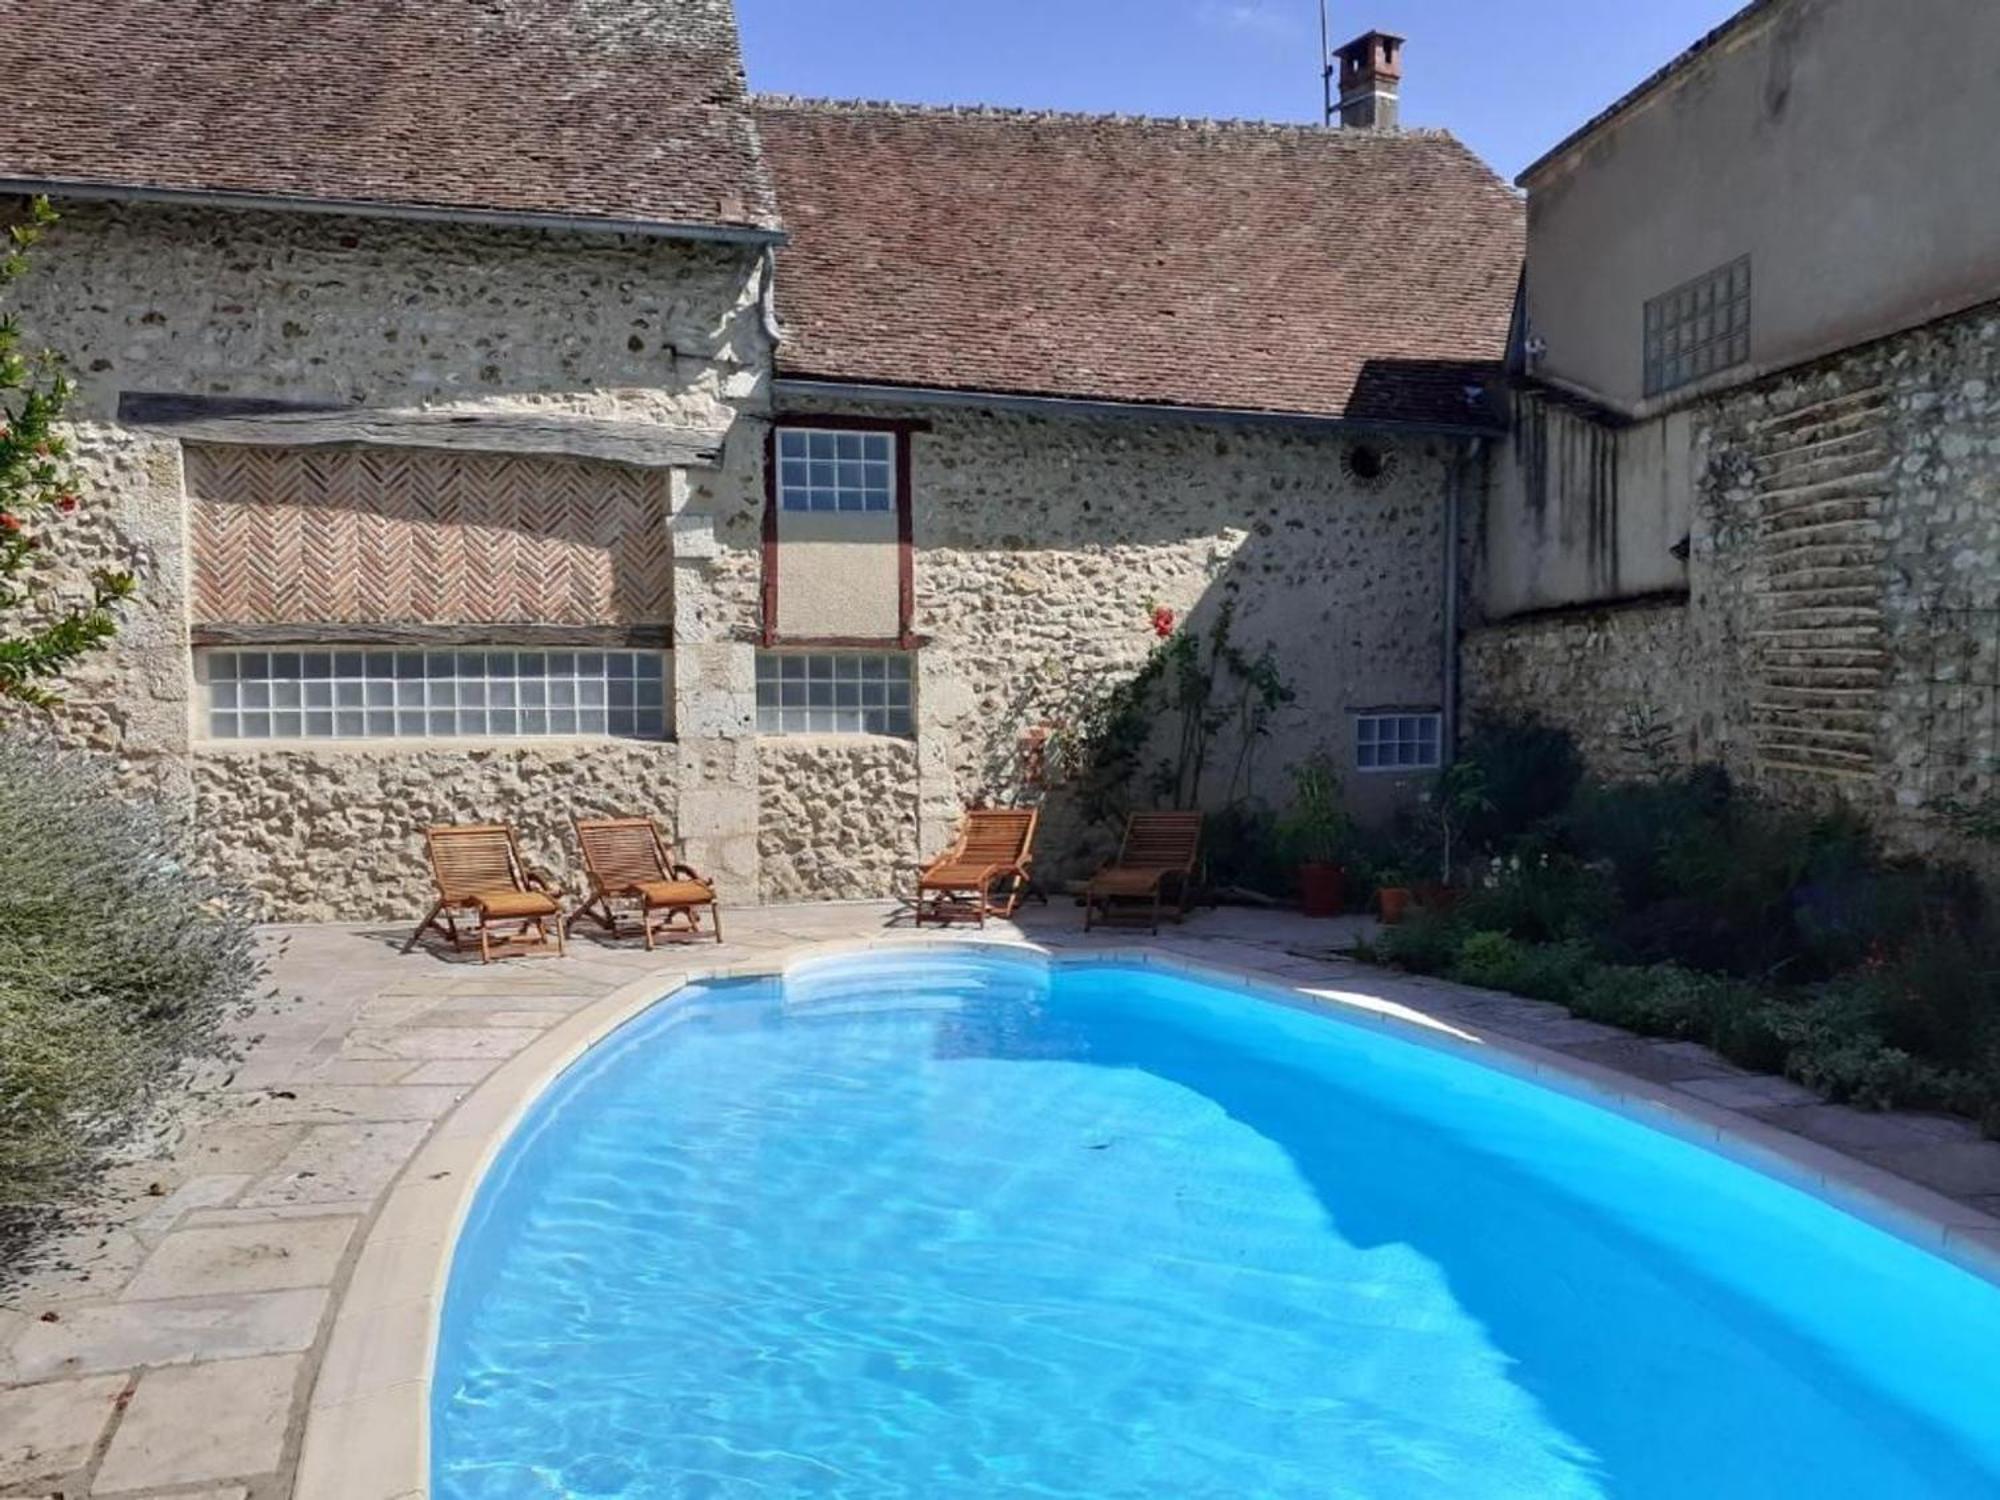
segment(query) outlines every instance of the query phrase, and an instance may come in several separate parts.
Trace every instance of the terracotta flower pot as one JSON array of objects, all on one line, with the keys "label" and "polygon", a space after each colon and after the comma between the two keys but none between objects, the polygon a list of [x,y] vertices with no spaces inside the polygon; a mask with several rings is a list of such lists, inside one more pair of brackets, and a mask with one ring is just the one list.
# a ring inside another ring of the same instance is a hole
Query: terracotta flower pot
[{"label": "terracotta flower pot", "polygon": [[1309,917],[1333,917],[1341,914],[1345,904],[1345,869],[1337,864],[1312,862],[1299,865],[1297,874],[1303,913]]},{"label": "terracotta flower pot", "polygon": [[1417,904],[1425,909],[1447,914],[1457,905],[1460,893],[1457,888],[1436,882],[1431,882],[1416,888],[1415,899]]},{"label": "terracotta flower pot", "polygon": [[1385,925],[1397,925],[1402,921],[1412,898],[1412,891],[1405,887],[1383,887],[1378,892],[1380,920]]}]

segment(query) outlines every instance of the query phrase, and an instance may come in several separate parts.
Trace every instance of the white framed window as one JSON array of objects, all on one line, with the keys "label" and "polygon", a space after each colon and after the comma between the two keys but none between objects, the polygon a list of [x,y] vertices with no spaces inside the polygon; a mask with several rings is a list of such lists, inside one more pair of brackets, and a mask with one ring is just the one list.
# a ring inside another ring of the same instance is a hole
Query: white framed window
[{"label": "white framed window", "polygon": [[1368,714],[1357,716],[1355,723],[1355,763],[1358,770],[1366,772],[1386,772],[1431,769],[1440,767],[1441,714],[1437,712]]},{"label": "white framed window", "polygon": [[226,741],[572,736],[665,739],[665,652],[637,650],[476,649],[207,649],[196,657],[208,738]]},{"label": "white framed window", "polygon": [[895,509],[895,433],[883,431],[837,431],[783,426],[776,433],[778,505],[782,512],[886,512]]},{"label": "white framed window", "polygon": [[911,659],[905,653],[819,653],[765,652],[757,659],[757,728],[762,734],[861,733],[909,737],[913,725]]}]

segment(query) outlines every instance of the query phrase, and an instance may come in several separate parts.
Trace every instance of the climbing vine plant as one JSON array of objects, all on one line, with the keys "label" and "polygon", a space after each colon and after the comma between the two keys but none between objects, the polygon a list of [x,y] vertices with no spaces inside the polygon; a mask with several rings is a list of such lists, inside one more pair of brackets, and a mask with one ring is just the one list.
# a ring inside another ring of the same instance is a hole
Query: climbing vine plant
[{"label": "climbing vine plant", "polygon": [[1128,810],[1148,805],[1185,809],[1199,807],[1205,791],[1230,806],[1249,793],[1257,750],[1272,732],[1275,717],[1296,695],[1281,673],[1273,645],[1249,652],[1234,640],[1234,602],[1224,601],[1206,630],[1192,630],[1162,605],[1149,610],[1154,646],[1133,674],[1104,688],[1093,678],[1073,684],[1053,712],[1044,751],[1049,781],[1070,789],[1088,821],[1116,825]]},{"label": "climbing vine plant", "polygon": [[[17,321],[10,311],[0,311],[0,699],[45,708],[59,702],[55,688],[65,670],[80,658],[107,645],[118,627],[113,605],[131,597],[135,582],[129,573],[101,570],[90,575],[88,596],[80,600],[56,598],[46,584],[52,547],[61,537],[60,521],[80,509],[81,501],[68,443],[58,428],[73,389],[54,350],[25,348]],[[0,270],[0,300],[30,268],[30,254],[56,216],[46,199],[36,198],[23,219],[9,227]]]}]

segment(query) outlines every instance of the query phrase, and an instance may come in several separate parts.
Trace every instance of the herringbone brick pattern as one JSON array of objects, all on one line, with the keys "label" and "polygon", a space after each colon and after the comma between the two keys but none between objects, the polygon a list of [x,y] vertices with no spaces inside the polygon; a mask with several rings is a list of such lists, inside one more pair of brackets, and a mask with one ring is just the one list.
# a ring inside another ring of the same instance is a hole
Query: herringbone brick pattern
[{"label": "herringbone brick pattern", "polygon": [[670,618],[670,550],[664,475],[583,460],[384,449],[282,448],[195,445],[185,451],[194,557],[193,608],[196,624],[531,622],[576,625],[661,624]]}]

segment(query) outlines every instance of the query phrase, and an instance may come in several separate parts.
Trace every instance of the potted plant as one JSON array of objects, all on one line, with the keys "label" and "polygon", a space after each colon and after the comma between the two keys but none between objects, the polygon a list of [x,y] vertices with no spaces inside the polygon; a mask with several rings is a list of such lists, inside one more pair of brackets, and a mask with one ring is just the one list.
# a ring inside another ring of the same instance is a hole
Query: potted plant
[{"label": "potted plant", "polygon": [[1399,865],[1384,865],[1377,872],[1378,889],[1377,898],[1380,921],[1386,926],[1398,925],[1404,918],[1413,896],[1407,872]]},{"label": "potted plant", "polygon": [[1278,827],[1281,845],[1295,862],[1302,907],[1307,916],[1331,918],[1344,910],[1346,873],[1340,861],[1349,832],[1349,821],[1344,808],[1340,779],[1329,756],[1316,753],[1293,767],[1294,794],[1291,808]]},{"label": "potted plant", "polygon": [[1444,769],[1424,798],[1437,836],[1441,855],[1439,880],[1420,887],[1417,894],[1422,905],[1434,910],[1449,910],[1456,902],[1457,893],[1454,883],[1456,849],[1468,822],[1493,808],[1483,767],[1473,760],[1457,760]]}]

